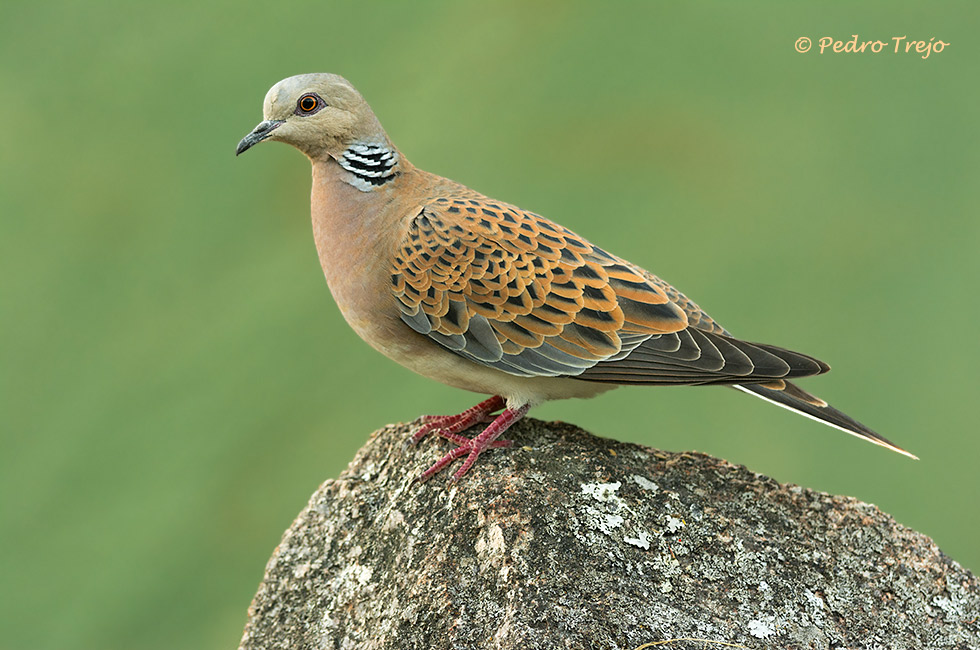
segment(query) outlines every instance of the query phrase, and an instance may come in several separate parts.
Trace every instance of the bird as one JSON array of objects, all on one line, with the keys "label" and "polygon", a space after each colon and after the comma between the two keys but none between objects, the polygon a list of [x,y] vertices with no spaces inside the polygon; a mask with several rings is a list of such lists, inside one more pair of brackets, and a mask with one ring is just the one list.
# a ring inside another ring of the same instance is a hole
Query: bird
[{"label": "bird", "polygon": [[[362,339],[392,360],[427,378],[490,397],[458,415],[422,416],[408,442],[417,443],[432,433],[457,445],[418,477],[423,482],[463,457],[450,482],[459,481],[487,449],[510,446],[501,436],[533,407],[558,398],[589,398],[618,386],[726,385],[901,454],[916,457],[789,380],[829,372],[829,366],[816,358],[776,346],[737,339],[684,294],[654,274],[603,249],[555,222],[413,166],[392,142],[368,103],[349,81],[334,73],[312,73],[288,77],[273,85],[263,100],[263,120],[238,143],[236,156],[267,140],[291,145],[307,156],[312,166],[311,215],[316,249],[329,289],[345,320]],[[462,433],[482,423],[487,426],[471,438]]]}]

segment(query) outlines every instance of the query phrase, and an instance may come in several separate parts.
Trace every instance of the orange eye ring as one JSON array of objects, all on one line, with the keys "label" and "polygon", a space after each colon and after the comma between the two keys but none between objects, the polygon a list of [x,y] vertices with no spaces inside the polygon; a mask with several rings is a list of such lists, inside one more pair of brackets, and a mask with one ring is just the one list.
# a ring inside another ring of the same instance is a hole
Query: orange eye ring
[{"label": "orange eye ring", "polygon": [[299,99],[298,106],[301,111],[305,113],[311,113],[318,107],[319,103],[318,98],[313,95],[306,95]]}]

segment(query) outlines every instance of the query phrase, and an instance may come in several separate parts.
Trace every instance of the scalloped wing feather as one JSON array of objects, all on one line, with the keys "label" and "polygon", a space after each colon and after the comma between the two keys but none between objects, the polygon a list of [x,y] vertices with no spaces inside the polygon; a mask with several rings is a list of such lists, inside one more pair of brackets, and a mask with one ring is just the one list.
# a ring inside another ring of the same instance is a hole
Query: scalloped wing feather
[{"label": "scalloped wing feather", "polygon": [[539,216],[461,188],[457,192],[427,201],[411,220],[391,267],[391,286],[406,325],[467,359],[519,376],[567,376],[619,383],[707,383],[779,378],[820,372],[819,362],[791,352],[789,361],[779,348],[738,342],[675,288],[650,273],[595,246],[565,228]]}]

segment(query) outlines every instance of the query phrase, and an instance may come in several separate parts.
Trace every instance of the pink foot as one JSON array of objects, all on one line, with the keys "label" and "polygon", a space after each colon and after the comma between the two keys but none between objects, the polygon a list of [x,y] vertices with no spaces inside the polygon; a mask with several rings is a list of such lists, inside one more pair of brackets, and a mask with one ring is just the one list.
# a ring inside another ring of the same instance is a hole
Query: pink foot
[{"label": "pink foot", "polygon": [[[425,482],[448,465],[462,456],[466,456],[465,461],[452,477],[451,482],[456,482],[472,467],[480,454],[487,448],[507,446],[513,443],[508,440],[496,440],[500,435],[524,416],[529,408],[528,404],[514,409],[508,408],[495,418],[485,430],[473,439],[468,439],[454,431],[449,435],[435,431],[440,435],[457,443],[459,446],[446,454],[417,478],[418,482]],[[501,398],[495,397],[456,417],[461,417],[472,411],[496,400],[503,402]],[[484,411],[480,418],[485,418],[491,411]],[[483,420],[473,420],[471,424]]]},{"label": "pink foot", "polygon": [[483,422],[489,422],[493,420],[492,413],[504,407],[505,403],[502,397],[494,396],[457,415],[443,416],[422,416],[419,420],[421,425],[411,437],[407,440],[405,444],[416,444],[429,434],[433,433],[459,444],[469,443],[469,439],[457,434],[478,423]]}]

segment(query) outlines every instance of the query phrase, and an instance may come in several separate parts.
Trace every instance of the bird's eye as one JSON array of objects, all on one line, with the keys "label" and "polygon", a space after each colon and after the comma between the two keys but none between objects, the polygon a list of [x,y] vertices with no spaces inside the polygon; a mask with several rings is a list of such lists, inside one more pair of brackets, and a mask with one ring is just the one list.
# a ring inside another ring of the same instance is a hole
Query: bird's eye
[{"label": "bird's eye", "polygon": [[322,106],[321,101],[317,95],[309,94],[300,98],[297,103],[297,114],[310,114],[314,112]]}]

